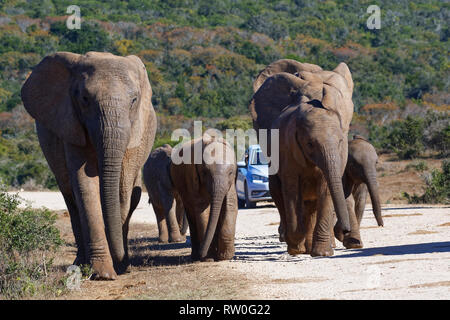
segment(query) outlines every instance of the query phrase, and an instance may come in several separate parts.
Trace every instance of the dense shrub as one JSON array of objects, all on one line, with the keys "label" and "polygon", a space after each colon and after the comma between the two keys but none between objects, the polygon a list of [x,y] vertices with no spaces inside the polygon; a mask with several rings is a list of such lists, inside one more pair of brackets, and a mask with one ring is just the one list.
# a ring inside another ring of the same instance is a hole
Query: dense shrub
[{"label": "dense shrub", "polygon": [[0,298],[19,298],[25,296],[32,296],[36,294],[57,294],[63,290],[59,286],[58,281],[53,278],[49,277],[54,256],[62,242],[59,232],[55,225],[56,215],[45,209],[19,208],[20,200],[17,196],[6,193],[5,188],[2,184],[0,190]]},{"label": "dense shrub", "polygon": [[438,151],[441,156],[448,156],[450,151],[450,119],[447,113],[430,112],[423,116],[408,116],[404,119],[399,119],[383,125],[378,125],[370,121],[368,126],[369,132],[369,139],[377,149],[396,153],[400,159],[411,159],[422,155],[425,149]]},{"label": "dense shrub", "polygon": [[431,173],[424,176],[425,181],[426,185],[424,194],[420,196],[416,195],[410,195],[406,192],[403,194],[409,203],[437,203],[450,204],[450,160],[444,160],[442,163],[442,171],[437,169],[432,170]]}]

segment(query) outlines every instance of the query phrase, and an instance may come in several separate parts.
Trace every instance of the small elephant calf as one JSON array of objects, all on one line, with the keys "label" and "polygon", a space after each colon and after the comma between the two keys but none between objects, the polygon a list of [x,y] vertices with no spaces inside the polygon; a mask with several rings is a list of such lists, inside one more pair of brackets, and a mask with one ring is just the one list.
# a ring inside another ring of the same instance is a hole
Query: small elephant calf
[{"label": "small elephant calf", "polygon": [[180,197],[173,187],[170,176],[171,155],[172,149],[171,145],[166,144],[161,147],[155,149],[150,155],[144,166],[144,180],[149,196],[149,201],[152,205],[157,219],[159,234],[159,242],[163,243],[172,242],[184,242],[188,224],[185,215],[184,207]]},{"label": "small elephant calf", "polygon": [[348,159],[343,178],[343,182],[347,205],[350,218],[351,228],[351,232],[344,237],[342,232],[337,226],[334,230],[336,239],[342,242],[346,248],[363,248],[360,232],[360,226],[366,203],[367,193],[370,194],[374,214],[379,227],[384,225],[382,217],[378,187],[376,176],[376,166],[378,159],[375,149],[370,143],[361,136],[355,135],[353,140],[349,142],[348,153]]},{"label": "small elephant calf", "polygon": [[[228,143],[221,138],[212,137],[205,133],[202,138],[198,138],[187,142],[173,150],[170,175],[174,186],[181,196],[186,212],[189,224],[192,249],[191,257],[193,261],[225,260],[232,259],[235,251],[234,245],[236,220],[238,211],[237,206],[237,198],[235,186],[236,164],[234,151]],[[195,157],[199,150],[202,154],[201,160]],[[181,162],[175,163],[178,156]]]}]

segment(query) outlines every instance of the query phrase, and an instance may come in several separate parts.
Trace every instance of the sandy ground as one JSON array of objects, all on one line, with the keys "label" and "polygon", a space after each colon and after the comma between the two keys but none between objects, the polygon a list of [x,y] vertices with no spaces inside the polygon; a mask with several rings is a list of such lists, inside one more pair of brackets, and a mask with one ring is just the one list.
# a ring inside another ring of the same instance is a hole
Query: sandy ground
[{"label": "sandy ground", "polygon": [[[279,217],[276,208],[269,203],[253,209],[244,209],[239,211],[236,234],[236,255],[234,260],[227,262],[211,263],[208,268],[216,269],[221,273],[240,273],[250,285],[248,292],[236,298],[261,299],[450,299],[450,206],[410,205],[399,204],[383,205],[382,212],[386,227],[378,228],[368,204],[363,220],[361,232],[365,248],[346,250],[339,241],[333,257],[325,258],[321,257],[313,258],[308,255],[290,256],[286,253],[286,245],[278,241],[278,229]],[[44,206],[53,210],[66,210],[61,194],[54,192],[19,192],[21,197],[30,201],[33,207]],[[132,224],[155,224],[156,220],[151,208],[147,202],[147,195],[143,194],[141,201],[131,220]],[[206,295],[199,298],[211,298]]]}]

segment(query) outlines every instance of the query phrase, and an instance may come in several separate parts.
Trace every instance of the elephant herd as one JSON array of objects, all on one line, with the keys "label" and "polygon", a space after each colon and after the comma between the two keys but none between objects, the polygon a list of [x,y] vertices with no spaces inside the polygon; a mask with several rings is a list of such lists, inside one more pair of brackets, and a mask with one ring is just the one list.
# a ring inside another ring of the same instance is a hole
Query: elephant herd
[{"label": "elephant herd", "polygon": [[[235,228],[238,209],[235,183],[237,166],[233,148],[223,139],[206,134],[174,148],[165,145],[152,151],[157,125],[156,115],[152,105],[152,90],[144,64],[137,56],[120,57],[109,53],[89,52],[84,55],[67,52],[58,52],[44,58],[33,70],[22,87],[21,95],[25,108],[35,120],[37,134],[42,150],[67,205],[77,249],[74,265],[91,264],[95,279],[112,280],[129,268],[128,237],[129,221],[140,200],[142,175],[158,222],[160,242],[184,242],[188,226],[192,248],[192,261],[231,260],[234,255]],[[379,226],[383,225],[376,179],[377,156],[374,148],[360,135],[348,142],[349,128],[353,113],[352,93],[354,84],[347,64],[341,63],[332,71],[324,71],[319,66],[283,59],[270,64],[258,74],[253,84],[254,93],[249,106],[255,129],[279,130],[279,144],[279,171],[269,177],[270,191],[280,215],[279,237],[281,242],[286,242],[288,252],[293,255],[307,253],[313,256],[332,256],[335,236],[348,248],[363,247],[359,229],[368,192],[371,197],[374,213]],[[191,161],[175,162],[172,157],[176,154]],[[194,160],[197,149],[203,151],[201,161]]]}]

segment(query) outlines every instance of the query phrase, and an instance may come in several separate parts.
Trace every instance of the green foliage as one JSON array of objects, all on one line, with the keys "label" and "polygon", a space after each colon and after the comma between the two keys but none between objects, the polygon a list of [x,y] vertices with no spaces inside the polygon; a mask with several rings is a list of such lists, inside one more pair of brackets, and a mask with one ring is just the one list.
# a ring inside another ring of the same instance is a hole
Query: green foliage
[{"label": "green foliage", "polygon": [[[248,115],[248,103],[252,95],[252,82],[260,70],[266,65],[278,59],[289,58],[320,65],[323,69],[334,69],[339,62],[348,63],[355,85],[353,97],[356,113],[367,104],[390,102],[401,107],[413,98],[419,103],[428,94],[445,95],[448,90],[448,32],[447,13],[450,5],[437,0],[411,1],[394,1],[380,0],[376,2],[382,9],[382,30],[368,30],[366,24],[369,15],[365,10],[373,3],[368,0],[355,2],[286,0],[280,1],[250,0],[141,0],[119,1],[82,0],[75,2],[81,9],[81,30],[69,30],[66,26],[67,6],[74,4],[71,0],[9,0],[0,2],[0,117],[11,114],[21,105],[20,89],[31,69],[44,57],[57,51],[69,51],[83,53],[90,51],[108,51],[118,55],[134,54],[140,57],[146,67],[153,91],[152,101],[160,120],[162,115],[189,118],[231,118]],[[43,158],[32,130],[17,129],[16,124],[1,127],[0,150],[0,176],[8,185],[55,188],[56,183]],[[450,153],[450,128],[447,120],[442,117],[422,121],[414,116],[410,120],[388,123],[382,127],[373,123],[369,126],[370,136],[377,148],[395,152],[402,158],[416,157],[431,147],[446,158]],[[169,132],[159,132],[154,146],[169,142]],[[220,126],[240,125],[236,119]],[[447,104],[445,99],[438,106]],[[25,146],[28,138],[31,146]]]},{"label": "green foliage", "polygon": [[448,156],[450,147],[450,141],[449,137],[450,131],[450,119],[446,113],[428,112],[425,117],[421,116],[408,116],[404,119],[396,120],[382,126],[378,126],[372,122],[369,123],[369,139],[377,149],[383,150],[396,153],[400,159],[411,159],[420,156],[425,149],[429,149],[438,151],[444,156]]},{"label": "green foliage", "polygon": [[44,158],[35,133],[30,131],[26,133],[20,133],[16,135],[8,135],[6,131],[0,137],[0,179],[9,186],[17,187],[26,185],[28,189],[39,189],[43,188],[50,189],[56,189],[57,185],[56,180],[53,174],[50,170]]},{"label": "green foliage", "polygon": [[249,129],[253,128],[253,126],[251,118],[248,118],[235,116],[217,123],[216,127],[220,130],[224,131],[227,129],[234,129],[234,130],[238,129],[242,129],[244,132]]},{"label": "green foliage", "polygon": [[84,54],[89,51],[112,51],[112,42],[107,33],[96,23],[84,23],[82,29],[68,29],[64,22],[56,22],[50,26],[50,33],[59,37],[59,42],[58,51],[67,51]]},{"label": "green foliage", "polygon": [[404,191],[403,195],[408,201],[410,203],[435,203],[450,204],[450,160],[444,160],[442,163],[442,171],[437,169],[432,170],[431,174],[425,176],[426,187],[423,195],[419,196],[415,194],[412,196],[405,192]]},{"label": "green foliage", "polygon": [[9,298],[19,298],[25,296],[32,296],[38,293],[62,292],[57,283],[49,279],[49,273],[52,267],[53,258],[57,250],[63,243],[58,230],[55,226],[56,218],[55,214],[45,209],[19,208],[20,200],[17,196],[6,193],[4,185],[0,185],[0,297]]},{"label": "green foliage", "polygon": [[406,171],[410,169],[413,169],[417,171],[422,172],[428,170],[428,166],[426,162],[422,160],[420,161],[416,161],[407,165],[405,168]]}]

